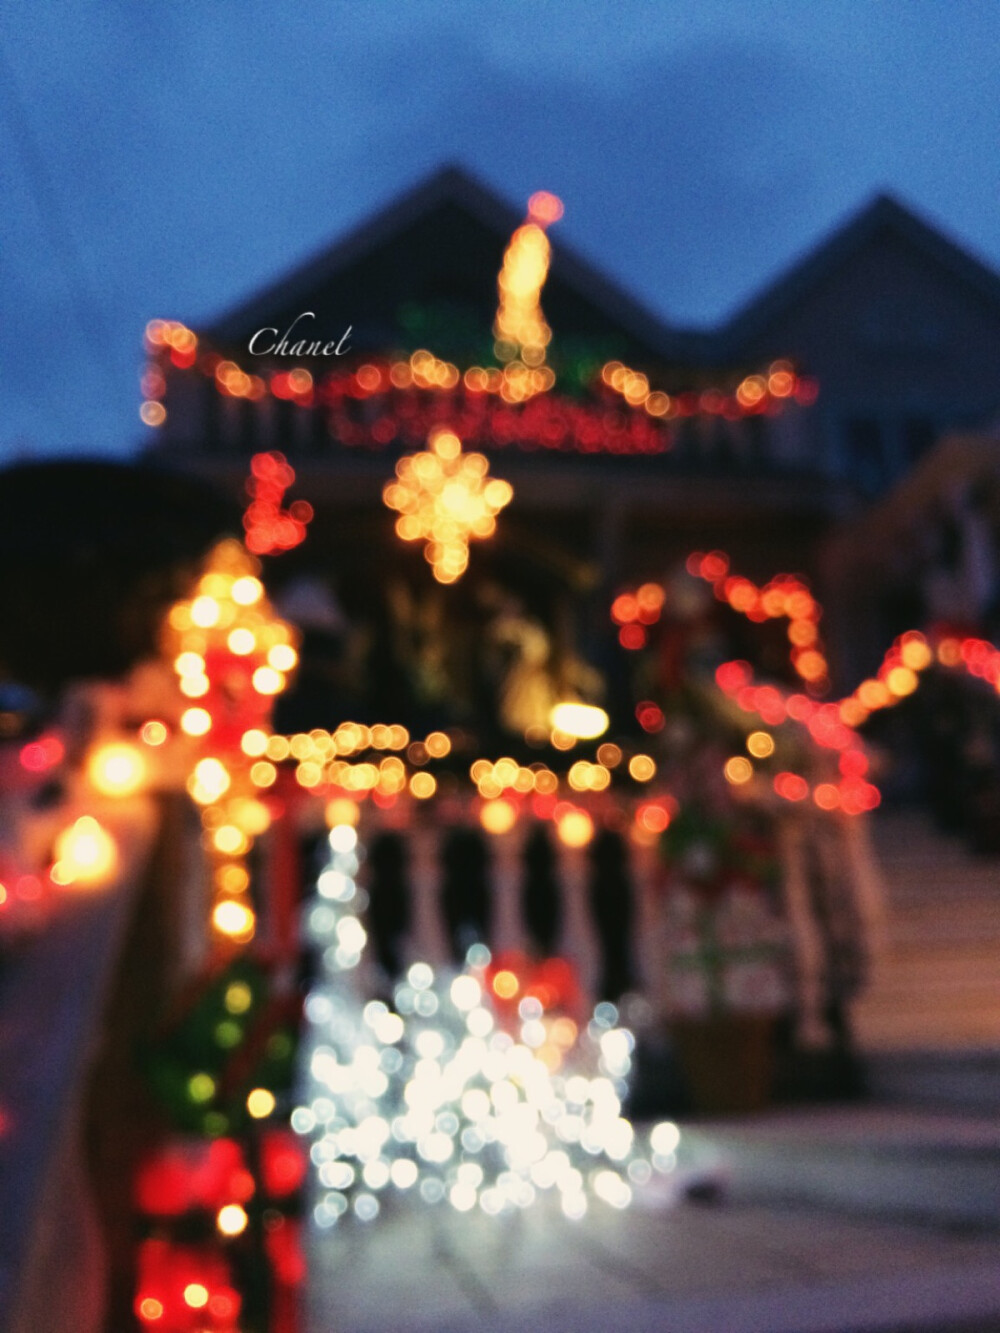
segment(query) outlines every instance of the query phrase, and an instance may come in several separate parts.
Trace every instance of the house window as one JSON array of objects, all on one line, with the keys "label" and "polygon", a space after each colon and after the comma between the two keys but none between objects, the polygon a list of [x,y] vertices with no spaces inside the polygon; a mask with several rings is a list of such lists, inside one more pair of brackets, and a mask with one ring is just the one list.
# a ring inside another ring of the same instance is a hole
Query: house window
[{"label": "house window", "polygon": [[883,488],[888,479],[885,436],[882,425],[878,418],[871,416],[859,416],[846,419],[844,427],[844,444],[847,476],[865,494],[874,494]]}]

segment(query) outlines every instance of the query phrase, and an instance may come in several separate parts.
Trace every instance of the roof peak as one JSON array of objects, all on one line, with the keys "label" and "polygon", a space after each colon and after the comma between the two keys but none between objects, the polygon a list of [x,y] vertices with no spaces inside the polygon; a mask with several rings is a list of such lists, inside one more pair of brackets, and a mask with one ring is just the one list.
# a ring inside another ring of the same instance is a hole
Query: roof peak
[{"label": "roof peak", "polygon": [[882,189],[849,213],[738,308],[719,328],[718,336],[727,347],[733,348],[763,329],[767,323],[803,297],[804,293],[865,244],[882,228],[890,227],[937,263],[951,269],[955,276],[1000,303],[1000,275],[917,209],[889,189]]}]

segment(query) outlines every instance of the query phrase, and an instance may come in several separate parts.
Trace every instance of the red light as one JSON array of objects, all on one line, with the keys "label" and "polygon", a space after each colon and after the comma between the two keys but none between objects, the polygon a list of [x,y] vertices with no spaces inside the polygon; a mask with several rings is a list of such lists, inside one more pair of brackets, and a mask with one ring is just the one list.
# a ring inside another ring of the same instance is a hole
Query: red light
[{"label": "red light", "polygon": [[662,833],[669,826],[671,818],[670,812],[663,804],[656,802],[647,802],[639,806],[636,813],[636,821],[642,829],[650,833],[657,834]]},{"label": "red light", "polygon": [[661,709],[654,703],[650,701],[643,701],[636,707],[636,717],[643,729],[649,733],[659,732],[665,725],[664,715]]},{"label": "red light", "polygon": [[725,693],[731,694],[747,686],[752,678],[752,669],[746,661],[736,660],[721,664],[716,670],[715,675],[716,682]]},{"label": "red light", "polygon": [[63,759],[65,752],[62,742],[54,736],[45,736],[36,741],[25,744],[20,753],[20,760],[22,767],[31,772],[39,773],[55,766]]},{"label": "red light", "polygon": [[647,641],[646,631],[641,625],[633,623],[624,626],[620,629],[618,637],[621,646],[629,650],[638,650],[644,647]]},{"label": "red light", "polygon": [[538,191],[531,196],[528,203],[528,217],[543,227],[554,223],[562,217],[564,212],[564,206],[558,196],[547,191]]},{"label": "red light", "polygon": [[839,757],[838,764],[841,772],[845,777],[854,778],[862,778],[869,769],[869,761],[864,752],[856,748],[851,748],[844,751]]},{"label": "red light", "polygon": [[704,556],[701,561],[699,572],[702,578],[714,582],[725,577],[729,568],[729,559],[723,552],[715,551]]},{"label": "red light", "polygon": [[292,1193],[300,1187],[306,1175],[306,1157],[297,1139],[289,1132],[275,1130],[268,1134],[263,1141],[261,1156],[261,1172],[266,1192],[273,1197],[282,1197]]},{"label": "red light", "polygon": [[803,800],[808,796],[809,786],[805,779],[796,774],[786,771],[776,775],[773,781],[773,785],[776,792],[782,798],[795,802]]}]

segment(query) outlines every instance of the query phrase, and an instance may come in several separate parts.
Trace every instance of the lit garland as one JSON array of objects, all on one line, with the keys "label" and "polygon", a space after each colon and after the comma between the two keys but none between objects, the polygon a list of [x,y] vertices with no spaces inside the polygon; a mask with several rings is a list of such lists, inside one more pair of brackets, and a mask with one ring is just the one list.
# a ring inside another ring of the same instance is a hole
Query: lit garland
[{"label": "lit garland", "polygon": [[711,583],[715,597],[757,624],[770,619],[787,618],[792,667],[814,693],[821,694],[829,688],[828,668],[818,629],[821,610],[804,581],[790,575],[779,575],[761,589],[744,577],[730,575],[728,558],[720,551],[705,555],[695,553],[688,557],[686,565],[689,572]]},{"label": "lit garland", "polygon": [[[267,379],[212,351],[200,352],[197,335],[177,321],[152,320],[146,327],[146,346],[151,358],[142,379],[141,419],[154,428],[166,423],[165,398],[170,370],[195,370],[213,380],[220,395],[257,402],[268,396],[306,408],[323,408],[330,436],[343,446],[377,448],[418,443],[441,421],[440,407],[428,395],[447,395],[450,427],[461,439],[482,447],[569,450],[585,453],[656,454],[669,450],[674,442],[667,421],[698,416],[737,420],[744,416],[779,413],[791,401],[810,406],[818,396],[816,382],[798,376],[788,361],[773,362],[765,373],[745,376],[729,389],[713,387],[668,394],[650,388],[648,377],[616,361],[608,361],[590,385],[595,402],[585,403],[551,395],[557,378],[545,361],[552,334],[541,310],[540,295],[548,273],[551,251],[545,228],[562,217],[563,205],[556,196],[543,190],[530,197],[527,220],[511,235],[498,277],[498,308],[493,330],[498,367],[471,366],[464,371],[422,347],[404,360],[366,362],[350,372],[333,371],[318,384],[304,366],[272,372]],[[607,400],[620,393],[628,410],[616,411]]]},{"label": "lit garland", "polygon": [[427,451],[400,459],[396,467],[398,481],[387,484],[382,495],[387,506],[399,512],[395,531],[405,541],[424,541],[424,554],[438,583],[454,583],[467,568],[469,540],[489,538],[495,531],[497,513],[512,500],[513,491],[508,481],[488,477],[488,462],[482,454],[464,454],[457,434],[443,427],[430,432]]},{"label": "lit garland", "polygon": [[[858,815],[877,807],[880,799],[879,789],[867,780],[869,761],[857,729],[869,714],[854,697],[837,703],[754,683],[752,667],[745,661],[728,661],[717,667],[714,678],[720,690],[744,711],[756,713],[767,726],[776,727],[788,722],[805,730],[818,755],[825,750],[837,753],[837,771],[833,779],[811,783],[801,775],[785,769],[774,773],[772,785],[778,797],[795,803],[811,797],[820,810]],[[693,553],[686,562],[687,573],[711,583],[716,598],[755,623],[787,618],[791,665],[814,695],[829,688],[827,661],[817,627],[822,611],[805,582],[791,575],[779,575],[760,588],[747,578],[731,575],[729,557],[719,552]],[[611,618],[619,627],[619,642],[630,651],[646,646],[649,628],[659,622],[666,606],[666,591],[659,584],[644,584],[635,591],[619,594],[612,603]],[[776,747],[771,733],[757,730],[747,737],[747,755],[733,755],[724,762],[723,775],[732,786],[742,786],[754,779],[756,763],[777,762]],[[644,701],[636,709],[637,718],[646,731],[656,732],[664,726],[663,713],[653,701]],[[900,647],[889,654],[881,674],[888,680],[892,670],[900,671]],[[914,673],[906,666],[906,684]],[[878,683],[889,697],[889,686]]]},{"label": "lit garland", "polygon": [[294,480],[294,472],[280,452],[273,451],[255,455],[251,463],[251,476],[247,483],[247,491],[251,501],[244,514],[245,544],[250,552],[259,555],[289,550],[302,542],[306,534],[306,525],[313,517],[313,507],[305,500],[294,501],[286,511],[280,507],[284,494]]},{"label": "lit garland", "polygon": [[[797,376],[791,397],[772,396],[748,406],[737,397],[737,388],[688,390],[668,395],[649,392],[641,404],[615,405],[611,381],[618,363],[608,363],[592,383],[593,401],[584,401],[537,387],[528,398],[514,402],[504,369],[474,365],[464,371],[421,348],[404,361],[371,360],[350,371],[332,372],[317,385],[309,370],[276,371],[267,379],[244,372],[232,361],[220,363],[231,369],[221,381],[217,375],[219,354],[206,353],[191,367],[214,381],[220,395],[257,401],[266,396],[307,409],[323,408],[330,438],[347,448],[379,449],[420,443],[440,420],[442,398],[447,398],[449,422],[462,439],[481,448],[629,455],[666,453],[673,447],[675,424],[692,418],[735,420],[750,416],[779,414],[791,401],[806,407],[816,400],[816,382]],[[165,394],[173,359],[160,342],[152,348],[153,360],[143,382]],[[160,426],[166,421],[166,409],[158,399],[143,402],[143,421]],[[537,373],[546,378],[553,373],[544,366]]]},{"label": "lit garland", "polygon": [[292,1128],[313,1141],[310,1156],[316,1167],[314,1221],[325,1230],[348,1214],[362,1223],[378,1217],[387,1195],[414,1195],[425,1205],[446,1203],[462,1214],[478,1208],[490,1216],[526,1208],[544,1191],[556,1194],[567,1217],[582,1217],[592,1197],[622,1209],[655,1171],[673,1171],[680,1134],[669,1121],[654,1128],[648,1149],[642,1148],[621,1109],[634,1046],[633,1034],[617,1025],[615,1006],[601,1003],[582,1030],[564,1008],[575,1000],[571,969],[557,959],[541,965],[533,976],[491,956],[483,944],[471,947],[464,972],[440,976],[424,962],[414,963],[394,992],[392,1009],[381,1000],[362,1004],[351,979],[362,958],[367,935],[356,914],[358,855],[356,828],[347,823],[333,825],[329,837],[332,858],[318,880],[318,894],[306,917],[309,936],[322,953],[325,978],[305,1002],[311,1029],[308,1090],[292,1116]]},{"label": "lit garland", "polygon": [[816,402],[818,391],[816,382],[797,375],[790,362],[783,360],[772,362],[767,373],[747,375],[730,394],[714,387],[698,393],[687,392],[673,396],[651,388],[648,377],[618,361],[608,361],[601,369],[601,381],[623,397],[630,407],[643,409],[649,416],[662,419],[700,414],[736,420],[743,416],[770,414],[781,411],[785,402],[793,398],[804,407]]},{"label": "lit garland", "polygon": [[240,543],[226,540],[212,551],[192,598],[177,603],[168,614],[167,645],[181,692],[190,703],[180,716],[180,730],[194,741],[198,757],[187,780],[188,792],[201,807],[206,845],[213,868],[214,905],[211,922],[217,935],[245,944],[254,934],[255,914],[246,897],[250,879],[243,862],[254,841],[271,823],[271,811],[260,795],[276,782],[277,768],[263,756],[270,733],[269,720],[275,696],[285,689],[287,675],[299,660],[290,627],[272,613],[259,578],[259,565]]}]

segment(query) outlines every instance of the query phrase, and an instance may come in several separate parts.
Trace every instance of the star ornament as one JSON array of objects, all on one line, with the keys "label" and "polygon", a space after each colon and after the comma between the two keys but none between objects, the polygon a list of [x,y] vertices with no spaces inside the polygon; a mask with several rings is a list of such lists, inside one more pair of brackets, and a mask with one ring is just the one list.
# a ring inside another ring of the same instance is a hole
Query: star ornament
[{"label": "star ornament", "polygon": [[491,537],[496,530],[496,515],[514,497],[511,485],[502,479],[490,478],[488,460],[480,453],[463,454],[460,438],[447,427],[437,427],[428,436],[428,450],[401,458],[396,467],[396,480],[387,484],[382,495],[387,506],[400,514],[395,526],[398,536],[406,541],[424,541],[424,556],[430,564],[435,578],[442,584],[456,583],[468,566],[469,541]]}]

